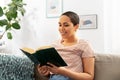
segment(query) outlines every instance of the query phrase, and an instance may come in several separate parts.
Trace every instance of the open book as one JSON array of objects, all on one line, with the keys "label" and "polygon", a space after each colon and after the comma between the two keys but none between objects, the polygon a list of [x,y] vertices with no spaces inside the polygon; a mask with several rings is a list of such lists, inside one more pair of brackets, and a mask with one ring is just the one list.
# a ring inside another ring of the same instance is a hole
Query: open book
[{"label": "open book", "polygon": [[49,62],[59,67],[60,66],[67,66],[67,65],[60,55],[58,53],[54,47],[43,47],[39,49],[35,51],[35,50],[29,48],[25,48],[19,49],[27,56],[29,56],[27,57],[31,59],[30,60],[34,62],[36,64],[40,64],[41,66],[45,65],[49,65],[46,63]]}]

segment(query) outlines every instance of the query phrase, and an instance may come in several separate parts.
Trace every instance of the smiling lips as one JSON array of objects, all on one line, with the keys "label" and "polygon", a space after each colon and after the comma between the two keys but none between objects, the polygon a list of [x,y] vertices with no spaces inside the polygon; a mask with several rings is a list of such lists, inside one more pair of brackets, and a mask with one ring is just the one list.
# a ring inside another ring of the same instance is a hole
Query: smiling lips
[{"label": "smiling lips", "polygon": [[63,37],[67,32],[60,32]]}]

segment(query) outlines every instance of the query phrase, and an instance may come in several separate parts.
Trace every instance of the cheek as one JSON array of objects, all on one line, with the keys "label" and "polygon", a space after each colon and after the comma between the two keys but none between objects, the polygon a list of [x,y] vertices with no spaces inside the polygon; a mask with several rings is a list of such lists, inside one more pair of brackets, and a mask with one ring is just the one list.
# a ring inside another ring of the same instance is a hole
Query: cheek
[{"label": "cheek", "polygon": [[60,29],[62,28],[58,27],[58,31],[62,30]]},{"label": "cheek", "polygon": [[66,28],[59,27],[58,30],[60,31],[64,31],[65,29]]},{"label": "cheek", "polygon": [[73,34],[75,31],[72,29],[71,29],[67,31],[69,34]]},{"label": "cheek", "polygon": [[72,30],[72,28],[70,27],[66,29],[66,31],[71,32]]}]

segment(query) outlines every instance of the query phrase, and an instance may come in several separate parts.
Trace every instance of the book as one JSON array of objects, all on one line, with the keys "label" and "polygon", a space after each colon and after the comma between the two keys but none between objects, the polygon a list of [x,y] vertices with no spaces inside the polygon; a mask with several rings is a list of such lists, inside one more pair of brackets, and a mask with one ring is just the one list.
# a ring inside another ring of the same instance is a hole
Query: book
[{"label": "book", "polygon": [[34,64],[40,64],[41,66],[46,65],[50,66],[47,64],[48,62],[53,64],[59,67],[62,66],[67,66],[66,62],[65,62],[54,47],[42,47],[37,50],[36,51],[32,49],[28,48],[24,48],[20,49],[33,63],[34,61]]}]

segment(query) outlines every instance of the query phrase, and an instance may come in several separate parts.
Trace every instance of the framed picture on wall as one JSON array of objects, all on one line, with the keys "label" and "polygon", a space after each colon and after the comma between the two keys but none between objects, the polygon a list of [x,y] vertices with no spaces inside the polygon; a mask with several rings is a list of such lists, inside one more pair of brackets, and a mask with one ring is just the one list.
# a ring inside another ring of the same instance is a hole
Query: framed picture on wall
[{"label": "framed picture on wall", "polygon": [[80,31],[82,29],[97,29],[97,14],[92,14],[88,15],[80,15],[80,29],[79,27]]},{"label": "framed picture on wall", "polygon": [[63,0],[46,0],[46,17],[49,18],[54,18],[58,17],[62,14],[63,8]]}]

